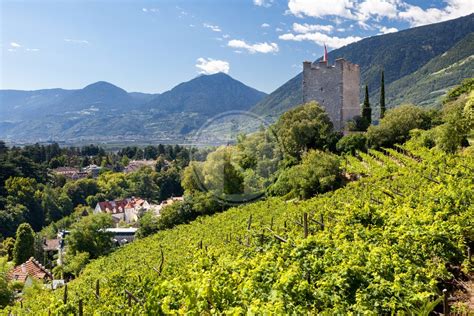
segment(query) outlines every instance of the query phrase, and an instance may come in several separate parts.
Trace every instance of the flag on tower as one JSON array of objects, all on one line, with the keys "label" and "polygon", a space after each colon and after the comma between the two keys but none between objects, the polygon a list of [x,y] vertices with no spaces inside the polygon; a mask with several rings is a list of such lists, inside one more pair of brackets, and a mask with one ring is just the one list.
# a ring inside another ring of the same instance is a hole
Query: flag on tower
[{"label": "flag on tower", "polygon": [[328,56],[326,44],[324,44],[324,54],[323,61],[327,63],[328,61]]}]

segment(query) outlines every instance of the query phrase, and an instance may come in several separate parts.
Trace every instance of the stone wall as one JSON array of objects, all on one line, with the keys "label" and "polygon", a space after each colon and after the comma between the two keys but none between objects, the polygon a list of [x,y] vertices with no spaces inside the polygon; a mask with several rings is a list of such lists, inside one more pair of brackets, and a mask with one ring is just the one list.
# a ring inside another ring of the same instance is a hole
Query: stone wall
[{"label": "stone wall", "polygon": [[314,64],[307,62],[303,62],[303,102],[317,101],[326,111],[336,130],[343,130],[345,121],[360,113],[359,89],[360,73],[359,66],[350,63],[342,59],[338,59],[334,65],[330,65],[325,62],[321,62]]}]

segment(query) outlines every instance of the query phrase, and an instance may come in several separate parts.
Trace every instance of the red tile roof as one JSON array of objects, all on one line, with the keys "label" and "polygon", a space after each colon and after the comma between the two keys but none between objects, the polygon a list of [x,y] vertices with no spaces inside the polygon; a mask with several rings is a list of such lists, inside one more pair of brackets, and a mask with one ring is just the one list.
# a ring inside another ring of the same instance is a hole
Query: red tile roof
[{"label": "red tile roof", "polygon": [[140,198],[139,198],[131,197],[133,198],[128,198],[123,200],[109,201],[100,202],[98,203],[101,211],[114,214],[119,213],[123,213],[125,212],[125,208],[134,208],[138,206],[142,206],[146,201]]},{"label": "red tile roof", "polygon": [[50,271],[43,266],[37,261],[32,257],[29,260],[22,264],[15,267],[9,272],[8,276],[10,280],[15,280],[23,282],[27,280],[28,276],[43,280],[48,279],[52,280],[53,277]]}]

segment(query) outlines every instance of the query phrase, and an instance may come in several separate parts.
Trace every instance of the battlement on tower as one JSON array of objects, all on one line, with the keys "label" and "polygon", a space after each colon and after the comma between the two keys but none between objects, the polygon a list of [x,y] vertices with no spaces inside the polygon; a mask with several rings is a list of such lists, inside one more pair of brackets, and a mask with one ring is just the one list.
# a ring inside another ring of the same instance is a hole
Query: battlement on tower
[{"label": "battlement on tower", "polygon": [[342,130],[346,121],[360,114],[360,101],[359,97],[360,75],[360,69],[358,65],[349,62],[342,58],[335,60],[333,66],[326,61],[322,61],[314,63],[307,61],[303,62],[303,99],[304,103],[312,101],[316,101],[325,109],[334,125],[336,130]]}]

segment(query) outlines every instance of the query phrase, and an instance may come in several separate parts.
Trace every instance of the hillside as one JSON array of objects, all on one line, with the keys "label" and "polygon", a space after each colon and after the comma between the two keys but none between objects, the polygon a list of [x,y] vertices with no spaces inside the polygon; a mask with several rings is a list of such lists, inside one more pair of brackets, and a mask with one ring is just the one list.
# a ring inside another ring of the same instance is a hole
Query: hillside
[{"label": "hillside", "polygon": [[[381,69],[385,70],[385,83],[388,85],[418,70],[434,58],[446,52],[474,31],[474,14],[441,23],[422,26],[393,33],[367,38],[360,41],[329,52],[328,57],[331,64],[337,58],[344,58],[361,66],[361,84],[368,84],[373,97],[379,86]],[[302,101],[301,81],[301,72],[256,105],[253,110],[257,113],[274,117]],[[474,76],[474,69],[466,67],[466,71],[462,73],[456,72],[448,82],[454,81],[461,82],[465,73],[469,77]],[[466,41],[466,46],[460,45],[472,54],[474,53],[474,46]],[[403,95],[406,91],[400,90],[393,94]],[[453,56],[463,55],[464,53],[452,52]],[[427,93],[423,93],[421,98],[422,102]],[[390,105],[391,100],[387,99]]]},{"label": "hillside", "polygon": [[[453,276],[453,270],[466,259],[466,244],[472,243],[474,210],[471,206],[474,183],[471,173],[474,163],[473,157],[468,155],[450,155],[424,149],[416,150],[405,148],[361,155],[361,160],[349,157],[345,169],[364,178],[349,184],[344,188],[304,201],[286,202],[276,198],[233,209],[213,216],[202,217],[188,225],[181,225],[135,242],[91,263],[77,279],[69,283],[67,305],[63,301],[63,289],[53,291],[46,289],[32,297],[27,296],[13,308],[13,313],[76,313],[81,299],[85,314],[140,314],[215,314],[245,314],[249,313],[300,314],[314,313],[337,314],[384,314],[411,312],[423,309],[440,296],[441,290]],[[308,214],[308,237],[303,236],[304,213]],[[134,296],[127,300],[126,290]],[[99,281],[99,293],[94,289]]]},{"label": "hillside", "polygon": [[446,52],[432,59],[425,65],[413,73],[393,82],[386,86],[386,97],[388,101],[388,106],[391,107],[398,105],[404,102],[422,105],[440,105],[442,97],[448,90],[459,83],[460,78],[469,78],[474,76],[474,33],[471,33]]}]

